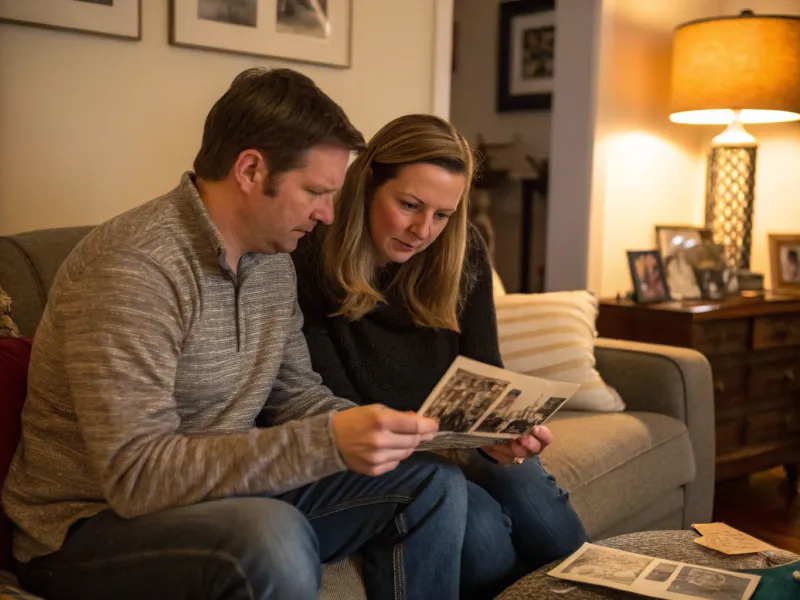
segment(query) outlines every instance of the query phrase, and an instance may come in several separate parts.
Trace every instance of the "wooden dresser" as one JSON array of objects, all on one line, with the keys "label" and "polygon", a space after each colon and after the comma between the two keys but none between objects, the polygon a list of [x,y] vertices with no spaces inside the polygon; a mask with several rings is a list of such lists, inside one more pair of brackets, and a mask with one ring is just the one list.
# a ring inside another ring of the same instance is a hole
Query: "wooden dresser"
[{"label": "wooden dresser", "polygon": [[769,295],[753,298],[734,297],[723,301],[689,301],[642,305],[626,300],[601,300],[597,329],[600,336],[694,348],[704,354],[712,365],[715,395],[717,454],[717,480],[729,479],[784,464],[791,479],[797,479],[797,467],[800,462],[800,296]]}]

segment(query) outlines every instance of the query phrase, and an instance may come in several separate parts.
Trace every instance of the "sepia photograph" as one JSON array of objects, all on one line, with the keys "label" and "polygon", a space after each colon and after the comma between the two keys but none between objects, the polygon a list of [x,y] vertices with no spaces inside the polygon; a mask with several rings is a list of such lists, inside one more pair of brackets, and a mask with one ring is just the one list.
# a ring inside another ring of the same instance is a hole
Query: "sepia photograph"
[{"label": "sepia photograph", "polygon": [[475,431],[482,433],[496,433],[511,434],[520,436],[528,434],[535,426],[543,423],[562,406],[567,398],[555,397],[549,398],[543,402],[539,402],[537,398],[526,400],[520,396],[519,391],[514,389],[509,392],[483,421],[479,425]]},{"label": "sepia photograph", "polygon": [[668,588],[668,592],[680,593],[688,596],[710,600],[740,600],[744,597],[751,583],[750,579],[727,573],[691,566],[683,566],[675,579]]},{"label": "sepia photograph", "polygon": [[658,563],[645,578],[647,580],[657,582],[666,582],[676,570],[679,564],[669,563]]},{"label": "sepia photograph", "polygon": [[329,24],[327,8],[327,0],[277,0],[277,30],[280,32],[324,38],[329,35]]},{"label": "sepia photograph", "polygon": [[198,0],[198,18],[201,19],[254,28],[257,27],[257,16],[258,0]]},{"label": "sepia photograph", "polygon": [[553,78],[554,48],[555,30],[554,26],[526,29],[523,34],[522,79]]},{"label": "sepia photograph", "polygon": [[561,572],[568,574],[572,574],[588,578],[603,580],[627,586],[632,585],[653,560],[649,557],[635,555],[601,547],[589,547],[579,557]]},{"label": "sepia photograph", "polygon": [[423,416],[439,419],[439,431],[467,432],[483,414],[502,394],[509,385],[508,381],[491,378],[459,368],[455,372],[424,412]]}]

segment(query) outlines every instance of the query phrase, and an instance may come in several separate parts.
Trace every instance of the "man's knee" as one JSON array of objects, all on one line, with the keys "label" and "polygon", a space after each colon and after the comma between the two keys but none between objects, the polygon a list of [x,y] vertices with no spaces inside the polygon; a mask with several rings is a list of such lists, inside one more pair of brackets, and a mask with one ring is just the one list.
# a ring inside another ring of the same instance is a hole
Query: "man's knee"
[{"label": "man's knee", "polygon": [[268,498],[239,498],[225,501],[229,505],[221,525],[226,531],[223,554],[228,553],[232,562],[229,566],[238,571],[248,582],[256,599],[317,598],[320,584],[320,567],[318,543],[314,531],[305,516],[288,503]]}]

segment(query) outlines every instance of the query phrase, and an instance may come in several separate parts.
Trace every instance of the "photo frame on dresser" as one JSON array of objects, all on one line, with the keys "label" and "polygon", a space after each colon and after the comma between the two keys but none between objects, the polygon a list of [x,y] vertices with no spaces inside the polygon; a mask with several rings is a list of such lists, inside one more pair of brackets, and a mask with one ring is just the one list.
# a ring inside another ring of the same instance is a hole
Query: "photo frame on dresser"
[{"label": "photo frame on dresser", "polygon": [[65,31],[82,33],[136,41],[141,40],[141,0],[0,0],[0,22]]},{"label": "photo frame on dresser", "polygon": [[629,267],[634,290],[634,297],[637,303],[651,303],[667,301],[671,299],[670,290],[665,277],[663,262],[658,250],[627,251]]},{"label": "photo frame on dresser", "polygon": [[351,61],[352,0],[170,0],[169,41],[171,45],[263,57],[268,57],[340,68],[349,68]]},{"label": "photo frame on dresser", "polygon": [[768,234],[768,239],[770,254],[771,287],[774,291],[800,293],[800,233],[794,234]]}]

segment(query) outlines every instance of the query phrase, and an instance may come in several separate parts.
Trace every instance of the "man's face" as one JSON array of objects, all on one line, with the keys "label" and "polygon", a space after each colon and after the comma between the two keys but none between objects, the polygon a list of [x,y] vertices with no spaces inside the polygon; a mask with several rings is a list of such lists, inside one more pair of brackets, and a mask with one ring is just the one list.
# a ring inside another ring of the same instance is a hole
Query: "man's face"
[{"label": "man's face", "polygon": [[[293,252],[299,240],[319,223],[329,224],[333,222],[333,197],[342,187],[350,152],[342,148],[330,146],[316,146],[309,152],[304,166],[280,175],[277,180],[266,181],[259,189],[254,189],[248,201],[251,237],[257,247],[253,250],[263,253]],[[273,195],[268,195],[265,191],[271,191]]]}]

